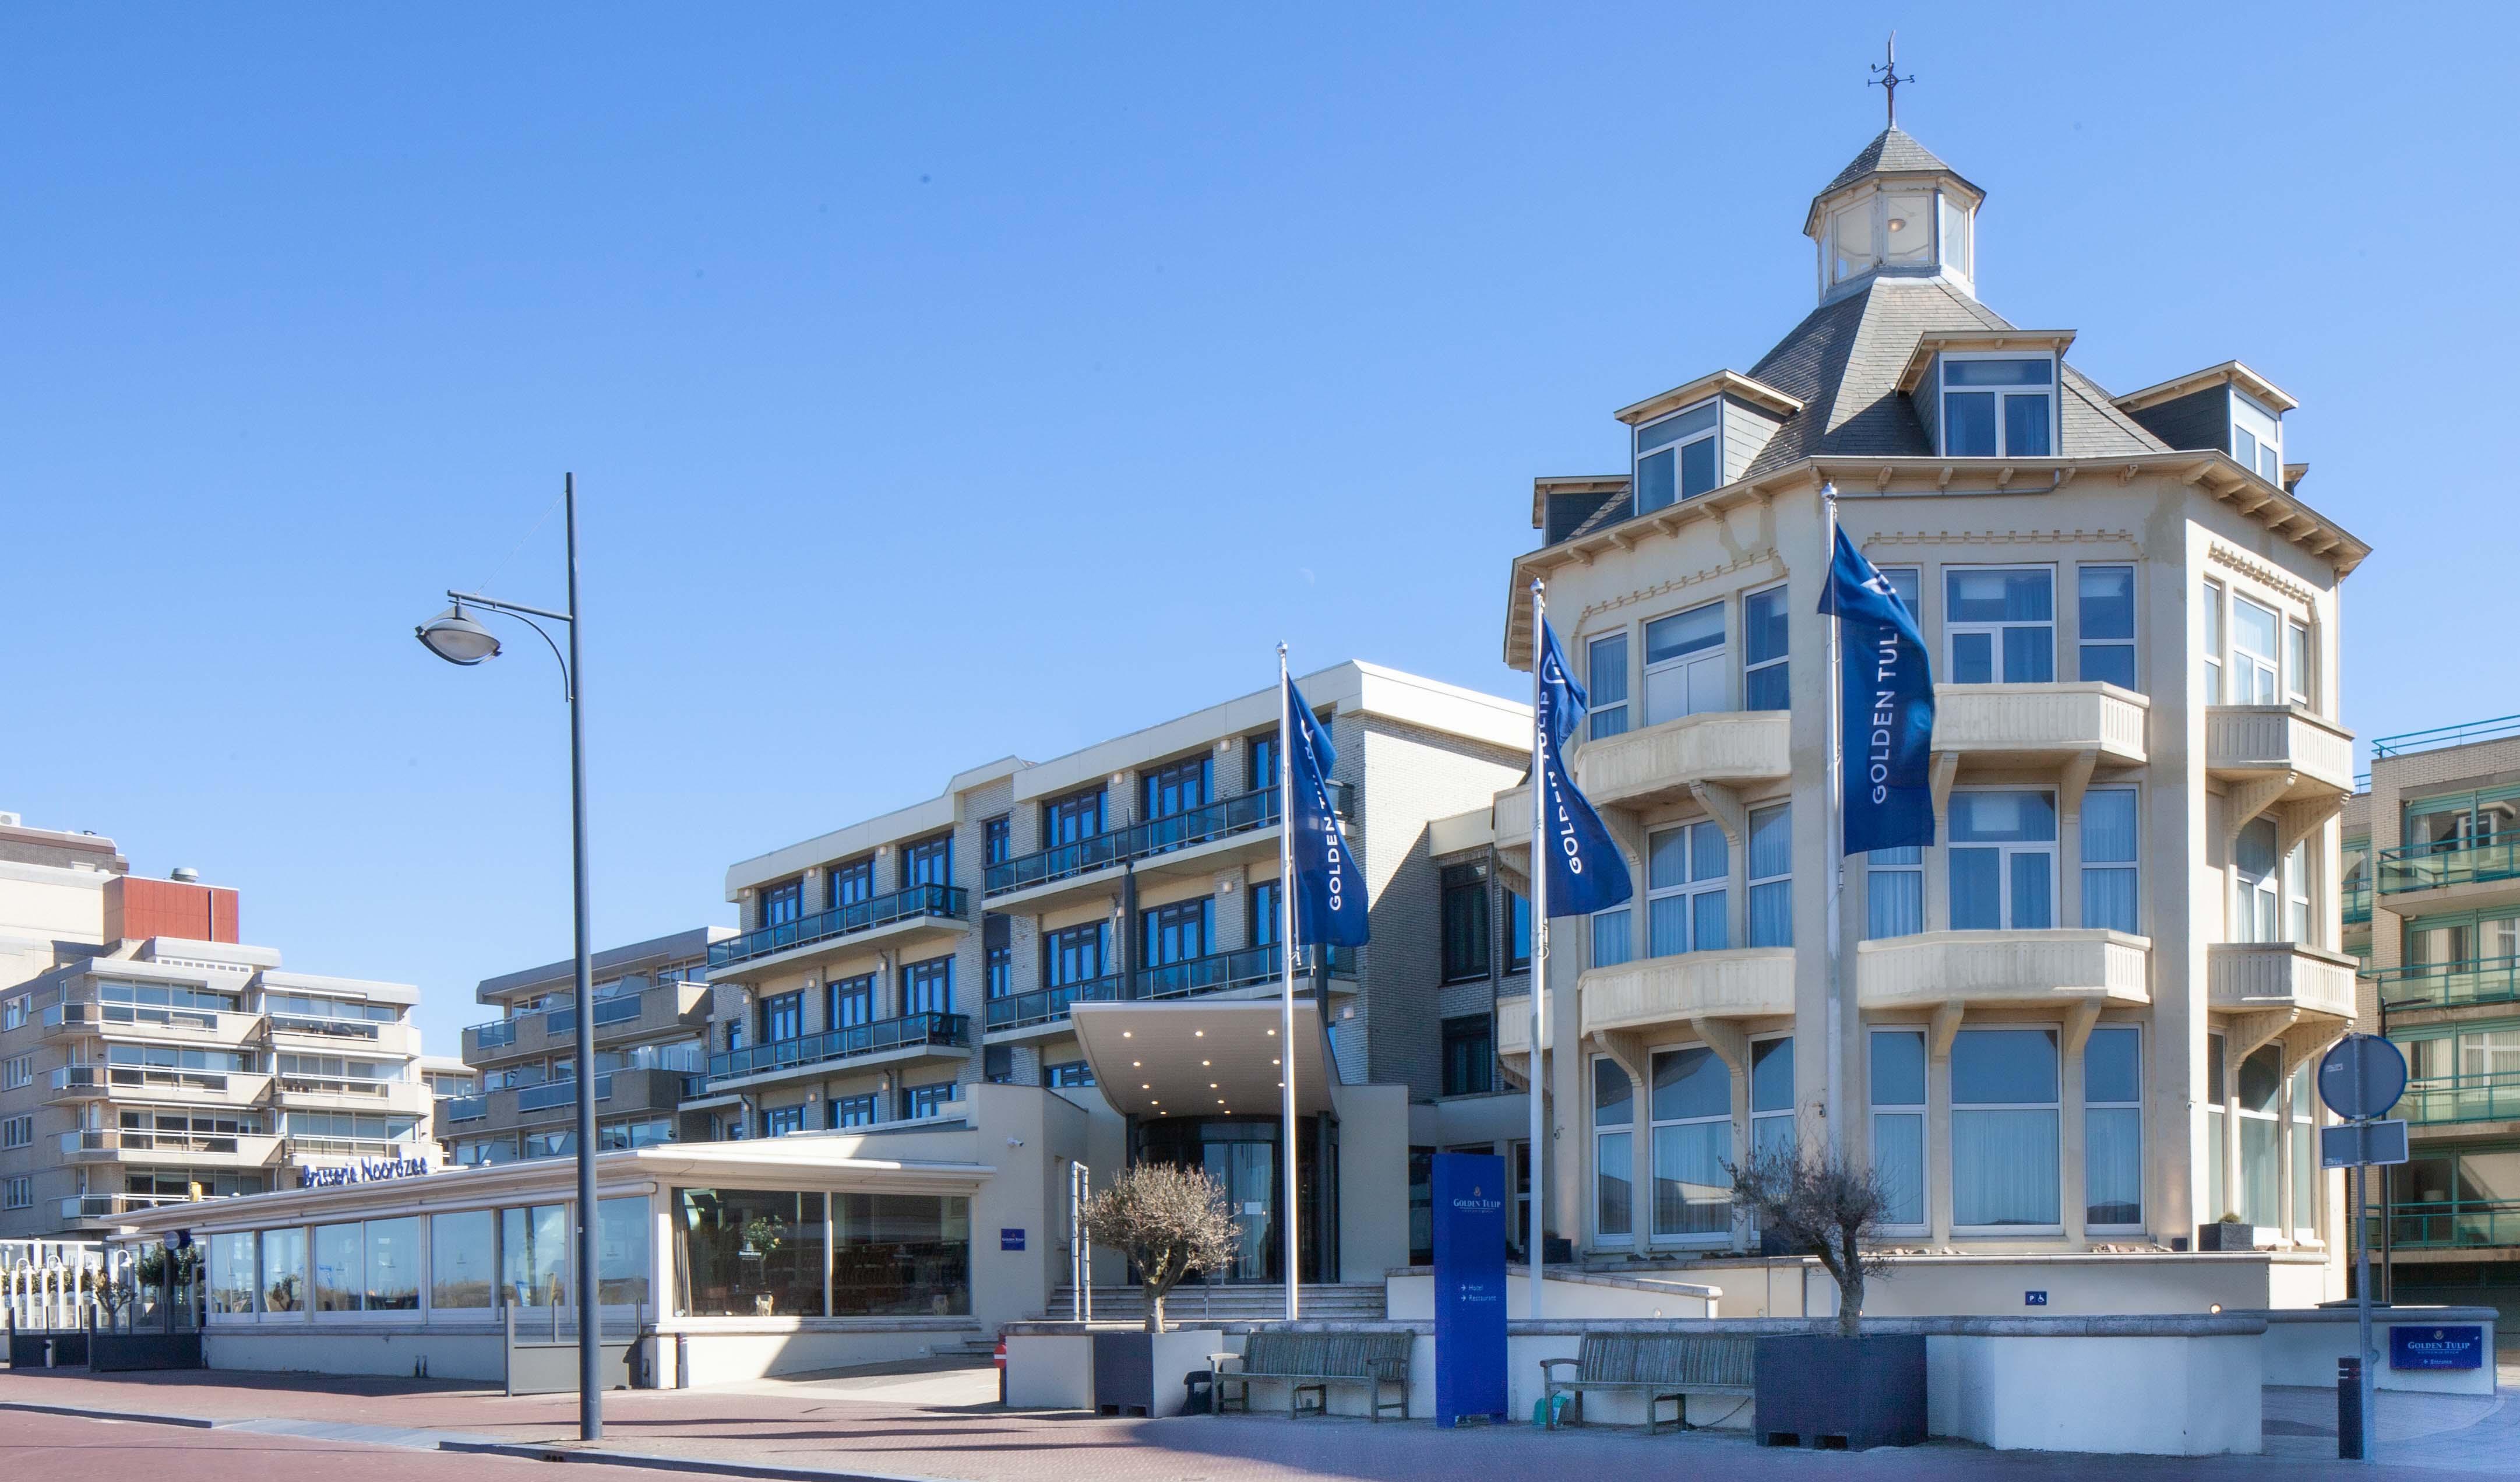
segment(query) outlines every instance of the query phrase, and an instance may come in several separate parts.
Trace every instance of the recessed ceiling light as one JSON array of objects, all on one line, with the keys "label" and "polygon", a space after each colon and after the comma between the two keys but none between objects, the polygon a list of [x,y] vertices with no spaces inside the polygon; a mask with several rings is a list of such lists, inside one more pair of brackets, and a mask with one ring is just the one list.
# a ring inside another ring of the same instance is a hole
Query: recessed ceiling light
[{"label": "recessed ceiling light", "polygon": [[1124,1038],[1133,1038],[1133,1032],[1124,1030],[1123,1035]]},{"label": "recessed ceiling light", "polygon": [[1266,1031],[1266,1032],[1269,1037],[1275,1037],[1278,1031],[1273,1028]]},{"label": "recessed ceiling light", "polygon": [[1204,1068],[1212,1065],[1212,1061],[1208,1059],[1202,1059],[1201,1063]]},{"label": "recessed ceiling light", "polygon": [[1139,1061],[1133,1060],[1132,1064],[1132,1068],[1143,1068],[1143,1062]]},{"label": "recessed ceiling light", "polygon": [[1204,1032],[1203,1030],[1194,1030],[1193,1032],[1194,1036],[1203,1038]]},{"label": "recessed ceiling light", "polygon": [[1142,1083],[1142,1090],[1150,1090],[1150,1084],[1146,1083]]},{"label": "recessed ceiling light", "polygon": [[1273,1058],[1272,1062],[1273,1066],[1282,1065],[1282,1059],[1278,1058]]},{"label": "recessed ceiling light", "polygon": [[1219,1099],[1217,1102],[1220,1106],[1224,1106],[1227,1102],[1223,1099]]},{"label": "recessed ceiling light", "polygon": [[1220,1089],[1218,1083],[1209,1083],[1209,1089]]}]

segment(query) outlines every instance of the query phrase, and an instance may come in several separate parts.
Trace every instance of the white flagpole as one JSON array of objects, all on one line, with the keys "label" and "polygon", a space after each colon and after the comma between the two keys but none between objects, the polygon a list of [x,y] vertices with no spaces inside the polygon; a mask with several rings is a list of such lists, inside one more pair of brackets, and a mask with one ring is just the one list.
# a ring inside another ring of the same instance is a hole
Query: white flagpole
[{"label": "white flagpole", "polygon": [[1281,1054],[1282,1135],[1284,1175],[1282,1234],[1286,1322],[1299,1320],[1298,1151],[1294,997],[1295,921],[1292,835],[1293,824],[1291,755],[1293,733],[1286,645],[1277,647],[1280,663],[1281,728],[1278,762],[1281,819],[1280,942],[1282,970]]},{"label": "white flagpole", "polygon": [[1532,946],[1529,984],[1528,1079],[1530,1160],[1526,1251],[1529,1281],[1528,1318],[1538,1321],[1543,1315],[1547,1124],[1543,1044],[1544,1005],[1549,944],[1547,834],[1544,825],[1546,785],[1543,770],[1544,659],[1545,583],[1536,577],[1530,584],[1532,609],[1530,639],[1533,680],[1533,730],[1531,755],[1532,811],[1529,860],[1530,870]]},{"label": "white flagpole", "polygon": [[[1825,1001],[1826,1067],[1826,1150],[1833,1165],[1841,1159],[1844,1146],[1844,1047],[1842,1035],[1842,981],[1841,908],[1844,876],[1843,826],[1842,653],[1840,648],[1841,618],[1832,614],[1828,620],[1827,714],[1828,718],[1826,847],[1830,857],[1825,922],[1827,996]],[[1824,482],[1822,492],[1824,516],[1822,581],[1832,581],[1837,528],[1836,493],[1833,482]]]}]

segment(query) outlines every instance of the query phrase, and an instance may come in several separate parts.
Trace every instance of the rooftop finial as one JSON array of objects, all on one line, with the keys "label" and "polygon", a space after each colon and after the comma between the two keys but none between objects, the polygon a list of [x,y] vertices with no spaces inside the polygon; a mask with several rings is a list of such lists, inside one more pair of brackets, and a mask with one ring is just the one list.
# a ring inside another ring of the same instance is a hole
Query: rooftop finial
[{"label": "rooftop finial", "polygon": [[1879,75],[1870,78],[1867,84],[1884,87],[1887,110],[1887,125],[1892,128],[1896,127],[1895,92],[1898,85],[1914,81],[1913,75],[1902,76],[1896,72],[1896,34],[1894,29],[1889,36],[1884,63],[1871,66],[1868,70]]}]

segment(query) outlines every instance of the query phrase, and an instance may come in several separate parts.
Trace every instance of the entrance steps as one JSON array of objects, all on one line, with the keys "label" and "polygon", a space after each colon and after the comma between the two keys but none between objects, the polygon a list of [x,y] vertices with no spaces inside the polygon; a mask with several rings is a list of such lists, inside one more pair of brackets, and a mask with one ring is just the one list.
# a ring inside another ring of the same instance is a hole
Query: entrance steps
[{"label": "entrance steps", "polygon": [[[1166,1295],[1165,1304],[1167,1322],[1261,1322],[1282,1319],[1285,1310],[1283,1285],[1264,1283],[1185,1283]],[[1306,1283],[1299,1288],[1299,1313],[1304,1320],[1378,1322],[1386,1318],[1385,1288],[1382,1282],[1364,1283]],[[1142,1289],[1133,1284],[1097,1286],[1092,1291],[1094,1318],[1098,1321],[1144,1322],[1145,1312]],[[1066,1319],[1074,1312],[1072,1286],[1062,1285],[1056,1290],[1046,1317],[1054,1322]]]}]

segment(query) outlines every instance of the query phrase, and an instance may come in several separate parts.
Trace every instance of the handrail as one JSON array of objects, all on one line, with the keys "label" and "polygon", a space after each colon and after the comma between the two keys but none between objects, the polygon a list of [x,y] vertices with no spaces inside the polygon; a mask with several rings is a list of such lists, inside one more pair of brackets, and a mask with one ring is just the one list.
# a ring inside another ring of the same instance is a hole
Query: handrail
[{"label": "handrail", "polygon": [[[1168,815],[1132,824],[988,866],[984,874],[984,894],[993,895],[1066,878],[1128,861],[1149,857],[1276,825],[1280,816],[1278,788],[1268,786]],[[1353,788],[1345,784],[1332,784],[1333,806],[1343,817],[1353,813]]]},{"label": "handrail", "polygon": [[2456,838],[2386,849],[2377,853],[2378,889],[2383,894],[2520,877],[2520,837],[2503,836],[2482,841]]},{"label": "handrail", "polygon": [[378,1040],[383,1025],[381,1021],[328,1016],[273,1013],[268,1016],[270,1029],[276,1033],[292,1033],[322,1037]]},{"label": "handrail", "polygon": [[2371,919],[2373,903],[2373,887],[2367,879],[2342,890],[2342,920],[2345,924],[2367,923]]},{"label": "handrail", "polygon": [[968,1043],[968,1016],[960,1013],[922,1012],[829,1031],[822,1034],[776,1041],[710,1055],[709,1076],[712,1083],[789,1066],[818,1063],[920,1045],[961,1046]]},{"label": "handrail", "polygon": [[2507,957],[2430,964],[2414,964],[2392,968],[2369,969],[2365,974],[2379,989],[2379,998],[2395,1008],[2426,1008],[2520,1001],[2520,958]]},{"label": "handrail", "polygon": [[[2390,1213],[2389,1243],[2395,1248],[2485,1247],[2520,1245],[2520,1201],[2459,1201],[2395,1204]],[[2376,1239],[2381,1222],[2376,1212],[2366,1218],[2366,1230]]]},{"label": "handrail", "polygon": [[1122,976],[1112,974],[991,1000],[987,1004],[987,1027],[993,1031],[1027,1027],[1065,1018],[1072,1003],[1112,1001],[1124,997]]},{"label": "handrail", "polygon": [[[551,1081],[519,1089],[518,1095],[518,1109],[521,1112],[573,1103],[576,1100],[578,1081],[572,1078],[567,1080]],[[595,1083],[595,1099],[599,1101],[608,1100],[612,1095],[612,1072],[598,1073]]]},{"label": "handrail", "polygon": [[488,1114],[488,1099],[486,1095],[477,1096],[447,1098],[444,1103],[446,1108],[445,1120],[450,1123],[481,1119]]},{"label": "handrail", "polygon": [[[538,1018],[544,1021],[541,1033],[550,1036],[571,1033],[575,1027],[575,1004],[563,1005],[466,1027],[463,1033],[472,1036],[475,1050],[487,1050],[514,1045],[524,1022]],[[669,985],[660,984],[633,993],[621,993],[595,1000],[595,1023],[600,1026],[636,1020],[645,1012],[644,995]]]},{"label": "handrail", "polygon": [[968,911],[967,888],[933,883],[917,885],[709,944],[707,966],[716,967],[916,918],[965,919]]},{"label": "handrail", "polygon": [[55,1068],[50,1085],[54,1092],[120,1087],[164,1088],[226,1092],[230,1074],[261,1074],[257,1072],[227,1072],[185,1069],[181,1067],[92,1063]]},{"label": "handrail", "polygon": [[[98,1003],[81,1001],[56,1005],[43,1010],[41,1024],[46,1029],[83,1025],[93,1027],[119,1025],[216,1033],[220,1028],[221,1010]],[[239,1010],[226,1010],[248,1020],[255,1016]]]},{"label": "handrail", "polygon": [[2377,738],[2370,742],[2371,755],[2375,758],[2396,756],[2486,740],[2500,739],[2520,734],[2520,715],[2509,715],[2491,719],[2461,723]]},{"label": "handrail", "polygon": [[2409,1083],[2394,1113],[2411,1123],[2430,1124],[2520,1120],[2520,1072],[2464,1077],[2454,1076]]},{"label": "handrail", "polygon": [[93,1151],[139,1151],[234,1154],[240,1151],[239,1138],[266,1137],[270,1134],[247,1133],[184,1133],[146,1131],[134,1129],[88,1129],[64,1132],[59,1137],[63,1155]]}]

